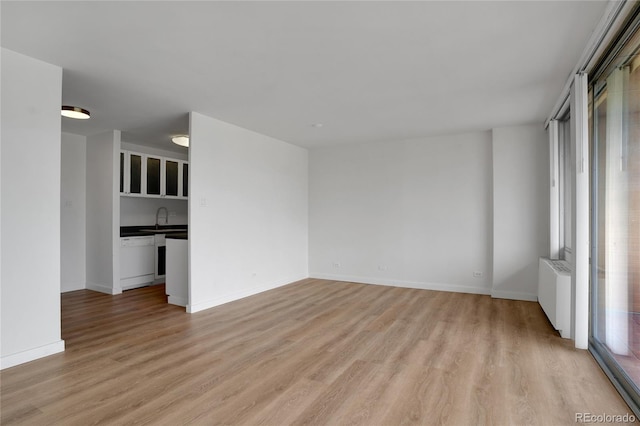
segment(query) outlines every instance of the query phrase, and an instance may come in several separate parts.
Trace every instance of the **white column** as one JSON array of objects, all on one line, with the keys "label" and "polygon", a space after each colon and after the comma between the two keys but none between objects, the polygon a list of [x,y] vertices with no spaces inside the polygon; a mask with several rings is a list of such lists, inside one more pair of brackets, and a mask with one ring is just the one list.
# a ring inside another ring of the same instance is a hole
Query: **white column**
[{"label": "white column", "polygon": [[588,78],[585,73],[575,75],[571,93],[572,126],[571,131],[572,155],[575,167],[572,179],[573,186],[572,203],[572,209],[574,218],[572,228],[572,243],[574,262],[574,269],[572,275],[572,309],[573,313],[572,332],[576,348],[588,349],[589,299],[589,177],[588,154]]},{"label": "white column", "polygon": [[550,172],[550,250],[549,255],[551,259],[560,259],[560,202],[559,179],[559,170],[560,166],[559,159],[559,149],[558,142],[559,138],[558,131],[558,120],[551,120],[548,127]]}]

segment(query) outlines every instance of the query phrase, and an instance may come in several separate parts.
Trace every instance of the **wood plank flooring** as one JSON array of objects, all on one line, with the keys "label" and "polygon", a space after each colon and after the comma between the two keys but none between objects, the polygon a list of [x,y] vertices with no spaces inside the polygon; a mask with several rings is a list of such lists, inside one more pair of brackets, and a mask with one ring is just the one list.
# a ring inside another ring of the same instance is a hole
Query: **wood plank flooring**
[{"label": "wood plank flooring", "polygon": [[488,296],[409,289],[309,279],[189,316],[183,309],[166,303],[163,286],[132,290],[116,297],[83,290],[62,295],[62,335],[68,349],[63,353],[5,370],[1,373],[1,423],[35,425],[145,424],[172,425],[190,424],[203,425],[403,425],[407,424],[488,425],[575,425],[575,413],[612,414],[632,413],[591,357],[554,332],[537,303],[492,299]]}]

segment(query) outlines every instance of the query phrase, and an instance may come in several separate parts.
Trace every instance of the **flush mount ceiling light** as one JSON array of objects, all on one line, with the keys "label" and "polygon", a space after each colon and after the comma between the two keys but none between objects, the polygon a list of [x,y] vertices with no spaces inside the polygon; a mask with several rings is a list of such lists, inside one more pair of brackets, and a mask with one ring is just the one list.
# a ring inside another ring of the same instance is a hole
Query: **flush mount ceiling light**
[{"label": "flush mount ceiling light", "polygon": [[79,107],[71,106],[65,106],[67,105],[61,107],[61,115],[65,117],[76,119],[90,119],[90,112],[87,110]]},{"label": "flush mount ceiling light", "polygon": [[178,145],[185,147],[189,147],[189,137],[186,135],[180,135],[172,137],[172,142]]}]

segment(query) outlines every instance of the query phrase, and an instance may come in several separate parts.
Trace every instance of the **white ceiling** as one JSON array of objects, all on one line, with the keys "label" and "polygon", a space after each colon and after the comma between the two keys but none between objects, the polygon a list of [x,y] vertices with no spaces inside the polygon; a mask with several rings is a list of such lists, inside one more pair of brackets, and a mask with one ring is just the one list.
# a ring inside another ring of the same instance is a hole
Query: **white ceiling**
[{"label": "white ceiling", "polygon": [[1,46],[63,67],[63,103],[90,109],[93,118],[87,121],[63,120],[63,131],[86,135],[109,129],[122,129],[125,140],[174,150],[168,136],[188,132],[188,111],[196,111],[301,146],[312,147],[330,144],[391,140],[470,131],[544,121],[605,9],[606,1],[388,2],[283,2],[143,1],[139,2],[49,1],[1,1]]}]

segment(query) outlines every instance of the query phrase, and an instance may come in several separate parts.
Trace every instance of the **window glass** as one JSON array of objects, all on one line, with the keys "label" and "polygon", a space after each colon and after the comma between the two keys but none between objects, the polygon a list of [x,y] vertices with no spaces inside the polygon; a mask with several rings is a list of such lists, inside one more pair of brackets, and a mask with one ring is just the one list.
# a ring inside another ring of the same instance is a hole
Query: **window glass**
[{"label": "window glass", "polygon": [[591,342],[592,348],[602,359],[606,367],[631,397],[637,401],[640,387],[640,59],[636,53],[640,43],[636,34],[617,57],[611,67],[593,84],[591,105],[592,129],[592,236],[591,275],[592,307]]},{"label": "window glass", "polygon": [[571,123],[570,116],[566,115],[559,123],[558,133],[559,185],[560,208],[559,211],[560,216],[559,221],[560,243],[560,258],[572,262],[572,252],[571,248],[572,240],[572,177],[573,171],[571,149],[571,140],[570,127]]}]

